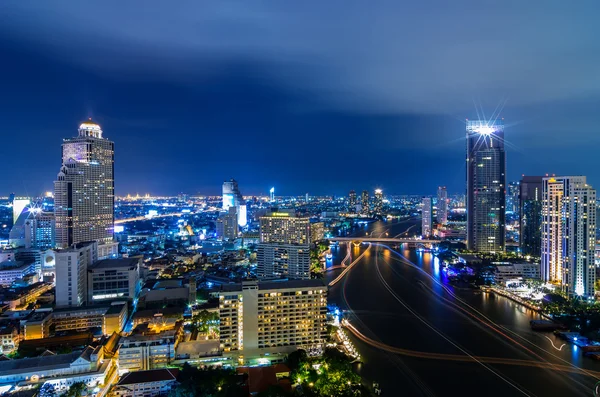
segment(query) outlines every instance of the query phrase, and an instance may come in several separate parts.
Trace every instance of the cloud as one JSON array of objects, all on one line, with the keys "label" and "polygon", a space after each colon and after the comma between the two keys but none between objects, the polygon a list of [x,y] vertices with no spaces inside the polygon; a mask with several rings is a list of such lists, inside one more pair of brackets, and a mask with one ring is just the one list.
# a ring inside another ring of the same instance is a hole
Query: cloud
[{"label": "cloud", "polygon": [[295,90],[307,90],[326,100],[328,106],[356,111],[391,113],[452,113],[473,110],[473,98],[491,98],[494,103],[508,97],[512,106],[530,105],[600,95],[600,81],[596,77],[600,61],[600,29],[595,20],[600,7],[596,1],[581,1],[577,7],[562,1],[529,2],[517,1],[494,2],[468,1],[379,2],[375,3],[333,1],[324,3],[298,2],[218,2],[214,3],[145,1],[143,6],[136,2],[73,2],[69,1],[39,2],[32,13],[31,5],[17,0],[5,0],[1,6],[0,24],[4,33],[38,46],[54,56],[99,72],[134,78],[156,78],[184,83],[211,78],[228,59],[244,59],[266,65],[268,76]]}]

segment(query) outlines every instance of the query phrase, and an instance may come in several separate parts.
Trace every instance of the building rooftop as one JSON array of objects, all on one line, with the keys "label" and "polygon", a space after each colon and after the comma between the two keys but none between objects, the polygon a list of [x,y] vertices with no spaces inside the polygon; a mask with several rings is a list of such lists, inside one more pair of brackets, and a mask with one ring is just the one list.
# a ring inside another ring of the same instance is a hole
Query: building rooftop
[{"label": "building rooftop", "polygon": [[136,384],[150,382],[163,381],[176,380],[179,373],[179,369],[171,368],[166,368],[162,369],[156,369],[152,370],[142,371],[129,372],[122,376],[117,386]]},{"label": "building rooftop", "polygon": [[78,351],[66,354],[51,355],[47,355],[31,358],[14,359],[0,362],[0,371],[4,376],[25,371],[29,371],[35,368],[35,369],[41,373],[54,369],[63,368],[68,368],[76,360],[81,357],[89,361],[89,357],[93,349],[89,347],[82,351]]},{"label": "building rooftop", "polygon": [[137,266],[139,262],[139,258],[119,258],[117,259],[107,259],[101,260],[95,263],[89,267],[89,271],[104,269],[123,268],[129,268],[133,269]]},{"label": "building rooftop", "polygon": [[[321,279],[299,280],[293,280],[283,279],[285,280],[255,282],[258,286],[259,290],[287,289],[302,288],[325,288],[326,284],[325,280]],[[221,287],[221,291],[225,292],[242,291],[242,285],[250,285],[253,283],[246,283],[242,284],[236,283],[238,284],[223,284]]]}]

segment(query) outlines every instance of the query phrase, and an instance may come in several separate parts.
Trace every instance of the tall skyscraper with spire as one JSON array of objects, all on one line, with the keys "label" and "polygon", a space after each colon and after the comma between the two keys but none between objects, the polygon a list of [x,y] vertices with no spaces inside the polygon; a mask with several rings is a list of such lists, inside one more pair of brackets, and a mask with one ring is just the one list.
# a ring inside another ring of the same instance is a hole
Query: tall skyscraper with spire
[{"label": "tall skyscraper with spire", "polygon": [[503,252],[505,248],[505,212],[506,184],[505,179],[506,157],[504,147],[504,125],[502,121],[468,120],[466,124],[466,134],[467,148],[466,152],[467,170],[467,246],[469,250],[481,252]]},{"label": "tall skyscraper with spire", "polygon": [[113,241],[114,233],[114,142],[104,138],[101,126],[90,119],[80,124],[77,137],[64,139],[62,146],[62,165],[54,184],[55,210],[55,236],[57,248],[65,248],[78,243],[90,241],[97,241],[101,243],[108,243]]}]

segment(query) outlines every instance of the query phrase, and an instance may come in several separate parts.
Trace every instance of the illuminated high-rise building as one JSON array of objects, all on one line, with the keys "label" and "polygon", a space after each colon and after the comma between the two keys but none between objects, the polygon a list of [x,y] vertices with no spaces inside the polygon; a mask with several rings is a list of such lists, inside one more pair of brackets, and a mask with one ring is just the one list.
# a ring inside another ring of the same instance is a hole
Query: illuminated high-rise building
[{"label": "illuminated high-rise building", "polygon": [[272,211],[260,218],[260,242],[257,251],[257,275],[259,279],[275,279],[279,278],[310,279],[310,257],[311,229],[309,217],[296,217],[294,210],[283,211]]},{"label": "illuminated high-rise building", "polygon": [[97,241],[101,243],[108,243],[113,241],[114,229],[114,143],[103,137],[103,133],[99,125],[90,119],[79,126],[79,135],[74,138],[64,139],[62,146],[62,165],[56,181],[54,183],[54,205],[56,228],[56,243],[58,247],[64,248],[80,242]]},{"label": "illuminated high-rise building", "polygon": [[241,228],[247,225],[247,210],[246,203],[239,189],[238,183],[233,178],[229,181],[225,181],[222,187],[223,201],[222,206],[224,211],[228,211],[231,206],[235,207],[237,216],[238,224]]},{"label": "illuminated high-rise building", "polygon": [[376,215],[382,215],[383,213],[383,193],[381,189],[376,189],[374,193],[373,213]]},{"label": "illuminated high-rise building", "polygon": [[519,230],[520,236],[519,240],[521,253],[525,255],[530,255],[538,257],[541,255],[542,203],[542,194],[543,176],[523,176],[519,185],[520,189],[519,198]]},{"label": "illuminated high-rise building", "polygon": [[436,222],[443,225],[447,223],[448,213],[448,198],[447,191],[445,186],[439,186],[437,194],[437,209],[436,218]]},{"label": "illuminated high-rise building", "polygon": [[13,210],[13,225],[16,224],[18,218],[29,205],[31,203],[31,199],[27,197],[14,197],[11,201],[12,206]]},{"label": "illuminated high-rise building", "polygon": [[506,197],[506,212],[512,214],[518,214],[519,208],[520,207],[519,203],[520,185],[520,181],[513,181],[508,184],[508,191]]},{"label": "illuminated high-rise building", "polygon": [[429,197],[423,197],[422,200],[422,237],[426,238],[432,236],[432,199]]},{"label": "illuminated high-rise building", "polygon": [[33,248],[43,250],[50,249],[55,247],[55,224],[54,213],[50,212],[42,211],[42,207],[36,206],[28,206],[23,211],[12,228],[9,235],[9,240],[10,244],[16,247]]},{"label": "illuminated high-rise building", "polygon": [[596,225],[596,191],[587,184],[585,176],[568,176],[566,177],[544,177],[542,189],[542,277],[543,281],[561,285],[564,293],[571,297],[578,296],[589,298],[594,298],[595,270],[594,257]]},{"label": "illuminated high-rise building", "polygon": [[361,213],[367,216],[370,212],[369,195],[368,191],[364,190],[363,189],[361,196]]},{"label": "illuminated high-rise building", "polygon": [[467,170],[467,191],[466,195],[467,215],[467,246],[469,250],[481,252],[503,252],[505,248],[505,175],[506,159],[504,147],[504,125],[502,121],[468,120],[466,124],[466,134],[467,148],[466,152]]},{"label": "illuminated high-rise building", "polygon": [[355,191],[353,190],[352,189],[349,193],[348,210],[350,213],[355,213],[357,209],[357,196]]},{"label": "illuminated high-rise building", "polygon": [[235,240],[238,236],[239,231],[238,224],[237,214],[235,206],[231,206],[226,213],[220,215],[216,222],[216,229],[217,237],[228,240]]}]

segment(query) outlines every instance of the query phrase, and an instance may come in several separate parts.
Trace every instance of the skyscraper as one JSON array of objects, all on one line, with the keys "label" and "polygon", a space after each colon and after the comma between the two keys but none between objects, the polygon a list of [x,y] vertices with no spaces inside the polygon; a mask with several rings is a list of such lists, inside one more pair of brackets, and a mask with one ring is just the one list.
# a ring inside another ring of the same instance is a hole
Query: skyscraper
[{"label": "skyscraper", "polygon": [[231,206],[226,213],[220,215],[216,222],[217,237],[229,240],[233,240],[237,238],[239,232],[237,215],[237,211],[235,206]]},{"label": "skyscraper", "polygon": [[54,255],[55,260],[56,284],[55,302],[57,307],[79,306],[86,303],[87,295],[87,271],[88,267],[98,260],[98,246],[97,242],[89,242],[85,243],[74,243],[71,247],[61,250],[57,250]]},{"label": "skyscraper", "polygon": [[506,212],[514,214],[518,214],[519,209],[520,207],[519,203],[520,185],[520,181],[513,181],[508,184],[508,190],[506,198]]},{"label": "skyscraper", "polygon": [[352,189],[349,193],[349,202],[348,200],[349,206],[348,211],[351,213],[355,213],[357,209],[356,207],[357,205],[357,199],[356,192],[353,190]]},{"label": "skyscraper", "polygon": [[523,255],[541,256],[541,249],[542,207],[542,176],[523,176],[519,185],[520,189],[519,198],[519,215],[520,247]]},{"label": "skyscraper", "polygon": [[594,297],[595,269],[594,261],[596,216],[596,191],[587,184],[585,176],[569,176],[565,177],[543,177],[542,211],[542,280],[563,286],[563,291],[571,297],[578,296],[589,298]]},{"label": "skyscraper", "polygon": [[430,197],[422,197],[422,237],[426,238],[431,236],[432,232],[432,201]]},{"label": "skyscraper", "polygon": [[382,215],[383,213],[383,194],[381,189],[376,189],[374,193],[374,196],[373,211],[375,215]]},{"label": "skyscraper", "polygon": [[112,242],[114,230],[114,142],[102,137],[103,133],[99,125],[90,119],[79,126],[79,135],[74,138],[64,139],[62,146],[62,165],[54,186],[56,229],[56,245],[63,248],[80,242],[95,241],[102,243]]},{"label": "skyscraper", "polygon": [[505,174],[506,158],[504,148],[504,127],[503,122],[499,121],[468,120],[466,124],[466,134],[467,148],[466,152],[467,170],[467,243],[468,249],[480,252],[503,252],[505,247]]},{"label": "skyscraper", "polygon": [[363,190],[361,196],[361,213],[367,216],[370,212],[369,198],[369,194],[367,190]]},{"label": "skyscraper", "polygon": [[294,279],[310,279],[310,254],[311,230],[309,218],[301,218],[296,216],[293,210],[283,211],[273,211],[260,218],[260,241],[257,252],[257,276],[261,279],[289,278]]},{"label": "skyscraper", "polygon": [[223,184],[222,189],[223,200],[222,207],[224,211],[228,211],[230,207],[235,206],[236,210],[238,225],[242,227],[246,226],[247,222],[247,212],[246,203],[239,189],[238,183],[233,178],[229,181],[225,181]]},{"label": "skyscraper", "polygon": [[439,186],[437,194],[437,210],[436,219],[438,223],[443,225],[447,223],[448,207],[448,200],[447,191],[445,186]]}]

